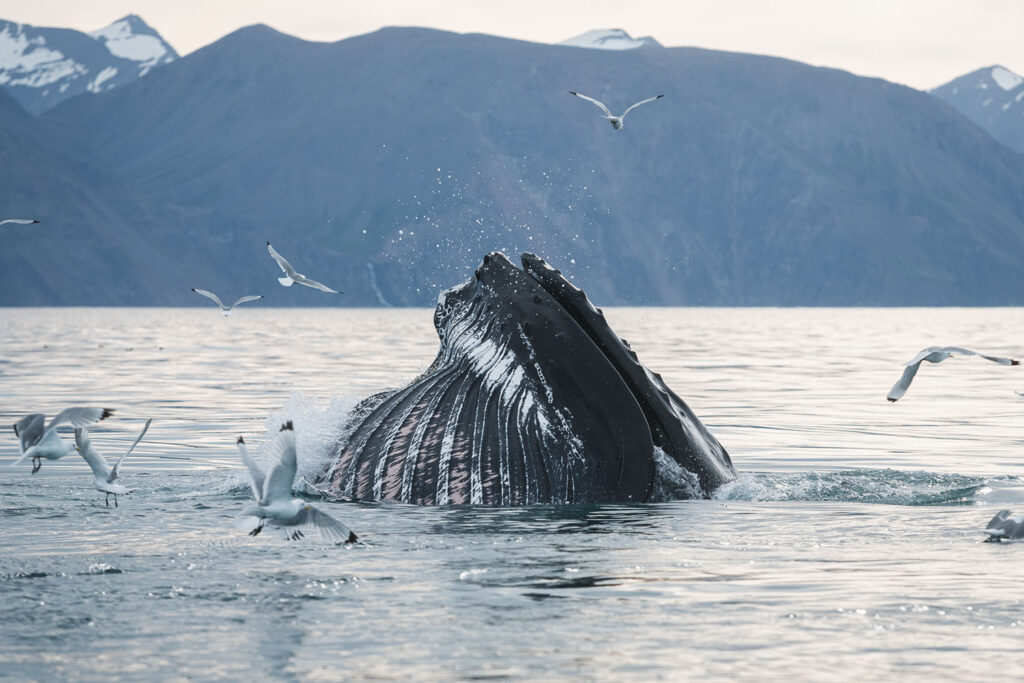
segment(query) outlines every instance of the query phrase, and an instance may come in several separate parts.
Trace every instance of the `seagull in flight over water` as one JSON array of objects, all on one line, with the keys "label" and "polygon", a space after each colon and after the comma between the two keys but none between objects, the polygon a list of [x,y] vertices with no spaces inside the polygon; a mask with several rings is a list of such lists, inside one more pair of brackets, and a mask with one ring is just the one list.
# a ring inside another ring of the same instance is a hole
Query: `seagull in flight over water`
[{"label": "seagull in flight over water", "polygon": [[285,540],[297,540],[303,537],[305,531],[316,529],[324,539],[340,543],[354,543],[358,538],[348,527],[299,498],[291,498],[292,488],[297,468],[295,437],[292,421],[288,421],[281,428],[270,448],[270,454],[273,464],[267,474],[250,457],[244,439],[240,436],[236,442],[240,456],[249,471],[251,489],[256,502],[247,506],[242,513],[243,517],[256,518],[259,522],[248,534],[256,536],[266,527]]},{"label": "seagull in flight over water", "polygon": [[302,274],[296,272],[289,262],[274,249],[269,242],[265,243],[270,254],[285,274],[285,277],[277,279],[284,287],[289,287],[294,283],[300,284],[329,293],[344,293],[332,289],[321,283],[308,278]]},{"label": "seagull in flight over water", "polygon": [[20,224],[24,225],[31,224],[37,224],[41,222],[39,220],[31,219],[4,219],[0,221],[0,225],[9,223],[14,224]]},{"label": "seagull in flight over water", "polygon": [[927,361],[933,363],[939,363],[950,357],[958,355],[963,356],[977,356],[1002,365],[1020,365],[1020,361],[1012,359],[985,355],[960,347],[930,347],[921,351],[911,360],[905,363],[905,369],[901,377],[890,390],[887,396],[888,401],[895,402],[906,393],[922,362]]},{"label": "seagull in flight over water", "polygon": [[84,427],[107,418],[114,412],[110,409],[80,407],[66,408],[45,426],[45,414],[31,414],[13,425],[15,433],[20,439],[20,457],[9,466],[15,466],[27,458],[31,458],[33,463],[32,475],[41,469],[41,459],[56,460],[76,451],[76,447],[62,440],[57,431],[57,427],[63,424],[68,424],[75,428]]},{"label": "seagull in flight over water", "polygon": [[230,306],[226,306],[217,295],[207,290],[192,288],[192,291],[210,299],[220,306],[223,315],[227,316],[231,315],[233,309],[240,304],[261,299],[264,297],[261,295],[251,295],[243,296],[234,301]]},{"label": "seagull in flight over water", "polygon": [[115,483],[118,478],[121,465],[125,459],[142,439],[153,420],[149,418],[133,443],[124,454],[120,457],[115,465],[111,468],[103,455],[97,452],[93,447],[86,427],[75,428],[75,434],[76,448],[90,467],[94,475],[94,485],[97,490],[106,494],[106,504],[109,508],[109,497],[113,493],[116,507],[118,507],[117,495],[129,491],[123,485]]},{"label": "seagull in flight over water", "polygon": [[590,97],[571,90],[570,94],[594,104],[600,108],[604,113],[603,118],[608,119],[614,129],[619,130],[623,129],[623,120],[628,113],[633,109],[643,104],[654,101],[665,96],[659,95],[636,102],[626,109],[624,113],[619,116],[614,116],[606,106],[602,102]]}]

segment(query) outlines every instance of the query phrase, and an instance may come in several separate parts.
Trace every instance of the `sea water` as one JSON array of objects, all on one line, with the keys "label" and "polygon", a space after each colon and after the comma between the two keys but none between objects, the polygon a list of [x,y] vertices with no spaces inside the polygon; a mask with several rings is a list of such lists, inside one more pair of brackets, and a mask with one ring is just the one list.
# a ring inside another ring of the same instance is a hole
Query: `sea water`
[{"label": "sea water", "polygon": [[[428,508],[321,500],[305,486],[325,467],[350,407],[373,391],[402,385],[429,365],[438,347],[429,310],[278,310],[249,306],[224,319],[216,309],[0,309],[0,424],[9,425],[31,411],[51,415],[72,404],[115,408],[115,415],[92,429],[94,446],[110,459],[123,453],[148,417],[153,426],[123,467],[123,483],[133,490],[108,509],[81,457],[8,468],[19,452],[13,430],[0,429],[0,677],[16,680],[147,678],[397,679],[536,678],[662,679],[731,678],[810,680],[867,678],[1002,680],[1024,674],[1024,544],[983,543],[985,523],[1002,507],[1024,512],[1024,396],[1024,370],[965,357],[923,367],[904,399],[890,405],[884,397],[907,361],[923,346],[956,344],[999,355],[1024,356],[1024,309],[605,309],[610,323],[692,408],[729,451],[741,476],[708,499],[635,505]],[[300,463],[298,489],[360,534],[363,544],[332,546],[313,537],[290,543],[236,529],[237,514],[250,497],[233,442],[243,434],[256,454],[286,418],[295,421]]]}]

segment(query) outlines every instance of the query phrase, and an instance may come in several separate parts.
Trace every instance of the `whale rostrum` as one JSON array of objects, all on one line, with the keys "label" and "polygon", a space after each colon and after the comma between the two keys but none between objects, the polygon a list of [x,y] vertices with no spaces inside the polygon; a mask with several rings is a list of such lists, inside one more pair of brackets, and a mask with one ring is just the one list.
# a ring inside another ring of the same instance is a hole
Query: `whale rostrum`
[{"label": "whale rostrum", "polygon": [[643,502],[651,496],[656,474],[654,452],[658,449],[696,477],[705,493],[736,477],[729,455],[687,406],[661,379],[640,363],[626,341],[618,337],[584,293],[533,253],[522,254],[523,270],[517,268],[499,251],[487,255],[471,280],[441,293],[433,318],[441,347],[431,367],[405,387],[366,398],[353,410],[332,465],[319,481],[334,493],[352,498],[428,505],[475,504],[510,506],[544,503]]}]

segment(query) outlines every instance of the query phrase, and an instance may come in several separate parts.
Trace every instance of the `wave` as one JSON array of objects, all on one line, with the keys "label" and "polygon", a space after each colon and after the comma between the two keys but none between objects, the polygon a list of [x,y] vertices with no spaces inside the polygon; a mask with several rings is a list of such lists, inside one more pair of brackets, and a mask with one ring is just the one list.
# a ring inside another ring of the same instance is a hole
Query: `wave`
[{"label": "wave", "polygon": [[990,490],[986,478],[955,474],[887,469],[860,469],[829,472],[773,473],[741,473],[738,479],[720,487],[711,494],[711,499],[724,500],[762,502],[851,502],[896,505],[973,505]]}]

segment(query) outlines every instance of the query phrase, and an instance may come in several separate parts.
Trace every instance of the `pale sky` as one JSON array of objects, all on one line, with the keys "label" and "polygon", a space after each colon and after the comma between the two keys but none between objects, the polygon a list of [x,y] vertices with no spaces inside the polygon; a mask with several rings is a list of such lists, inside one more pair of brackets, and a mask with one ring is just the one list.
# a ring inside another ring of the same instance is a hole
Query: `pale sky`
[{"label": "pale sky", "polygon": [[403,0],[25,0],[0,0],[0,19],[94,31],[129,13],[139,14],[184,56],[240,27],[258,22],[309,40],[333,41],[394,25],[430,27],[461,32],[478,32],[546,43],[556,42],[595,28],[623,28],[635,37],[651,35],[665,46],[690,46],[774,55],[887,79],[927,90],[977,68],[998,64],[1024,75],[1024,0]]}]

